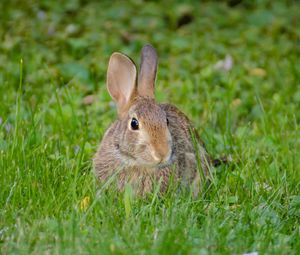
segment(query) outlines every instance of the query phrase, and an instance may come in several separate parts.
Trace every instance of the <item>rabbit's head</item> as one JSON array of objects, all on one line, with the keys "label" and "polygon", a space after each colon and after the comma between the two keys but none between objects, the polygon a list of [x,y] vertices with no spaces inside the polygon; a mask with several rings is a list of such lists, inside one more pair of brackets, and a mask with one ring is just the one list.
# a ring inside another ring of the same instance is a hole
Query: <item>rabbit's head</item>
[{"label": "rabbit's head", "polygon": [[126,56],[120,53],[113,53],[109,61],[107,76],[107,88],[112,98],[117,105],[119,120],[117,128],[117,136],[115,140],[115,145],[124,161],[131,165],[151,167],[156,167],[163,166],[171,162],[172,154],[172,140],[168,125],[168,120],[166,114],[155,101],[154,96],[154,89],[157,65],[157,55],[155,50],[151,45],[147,45],[142,48],[140,73],[138,79],[136,67],[132,60]]}]

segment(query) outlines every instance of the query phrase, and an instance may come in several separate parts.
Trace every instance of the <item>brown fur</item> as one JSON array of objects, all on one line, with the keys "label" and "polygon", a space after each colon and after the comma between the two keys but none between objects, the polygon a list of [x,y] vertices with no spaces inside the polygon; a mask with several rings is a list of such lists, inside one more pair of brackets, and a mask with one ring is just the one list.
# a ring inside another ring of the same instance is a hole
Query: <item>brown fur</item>
[{"label": "brown fur", "polygon": [[[156,66],[151,66],[157,63],[155,50],[150,46],[146,46],[146,54],[143,48],[141,69],[143,73],[140,79],[144,83],[140,86],[147,90],[146,96],[141,94],[137,88],[140,84],[134,85],[136,76],[132,75],[127,79],[127,87],[122,87],[122,83],[123,77],[114,78],[114,75],[118,75],[116,66],[109,66],[108,90],[113,92],[112,96],[118,105],[119,113],[119,118],[108,129],[105,134],[97,152],[94,158],[94,167],[97,177],[102,181],[106,181],[114,175],[119,189],[123,189],[126,183],[131,183],[137,193],[144,194],[153,191],[154,183],[160,183],[161,192],[167,189],[171,176],[184,185],[193,187],[195,192],[197,193],[201,184],[201,175],[208,175],[211,164],[211,160],[204,147],[203,143],[192,126],[188,118],[179,110],[174,106],[170,104],[157,104],[152,96],[154,93],[154,83]],[[118,58],[110,61],[112,63],[117,63],[117,66],[124,64],[121,68],[130,70],[134,75],[133,66],[126,67],[127,64],[131,65],[129,61],[121,59],[126,56],[118,54],[113,55]],[[140,130],[131,130],[130,125],[132,118],[136,118],[139,122],[140,126]],[[203,173],[198,171],[199,167],[197,162],[200,162]],[[123,94],[127,95],[128,100],[121,98]],[[151,70],[147,74],[147,68]],[[192,140],[196,138],[196,143]],[[147,57],[151,60],[146,61]]]}]

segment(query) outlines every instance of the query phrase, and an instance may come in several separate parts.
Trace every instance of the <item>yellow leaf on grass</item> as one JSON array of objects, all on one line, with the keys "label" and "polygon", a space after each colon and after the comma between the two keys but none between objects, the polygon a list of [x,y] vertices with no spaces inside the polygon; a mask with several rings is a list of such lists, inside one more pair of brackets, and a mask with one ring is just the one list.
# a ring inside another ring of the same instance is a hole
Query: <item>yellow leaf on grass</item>
[{"label": "yellow leaf on grass", "polygon": [[267,76],[265,75],[267,74],[265,70],[261,68],[254,68],[249,71],[250,75],[261,77]]},{"label": "yellow leaf on grass", "polygon": [[87,196],[83,198],[80,203],[80,209],[84,211],[85,210],[86,210],[90,203],[90,198],[91,197]]},{"label": "yellow leaf on grass", "polygon": [[235,99],[231,102],[231,107],[235,108],[239,106],[239,104],[240,106],[242,102],[241,99],[237,98]]}]

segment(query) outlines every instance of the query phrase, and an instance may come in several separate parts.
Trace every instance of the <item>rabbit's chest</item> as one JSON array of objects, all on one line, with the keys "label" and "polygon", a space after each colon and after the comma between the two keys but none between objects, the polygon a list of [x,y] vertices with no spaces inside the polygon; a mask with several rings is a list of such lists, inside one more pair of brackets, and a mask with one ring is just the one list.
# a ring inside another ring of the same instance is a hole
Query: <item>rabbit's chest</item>
[{"label": "rabbit's chest", "polygon": [[120,174],[118,180],[118,185],[120,189],[124,189],[124,187],[128,182],[137,193],[144,194],[153,191],[156,186],[162,191],[166,190],[169,183],[170,176],[172,175],[172,168],[168,167],[161,169],[150,169],[139,167],[131,167],[123,170]]}]

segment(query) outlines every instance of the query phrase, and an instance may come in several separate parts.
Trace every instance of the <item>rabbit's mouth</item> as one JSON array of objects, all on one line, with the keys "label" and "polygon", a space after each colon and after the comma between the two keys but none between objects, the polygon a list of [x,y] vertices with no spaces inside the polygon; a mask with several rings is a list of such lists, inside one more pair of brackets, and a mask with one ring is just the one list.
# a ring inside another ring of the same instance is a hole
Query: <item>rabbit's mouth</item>
[{"label": "rabbit's mouth", "polygon": [[169,159],[166,161],[158,164],[155,166],[159,169],[165,168],[166,167],[172,165],[175,160],[175,154],[173,149],[172,149]]},{"label": "rabbit's mouth", "polygon": [[160,161],[154,161],[152,157],[151,158],[151,153],[142,153],[137,155],[139,156],[133,155],[126,150],[121,150],[123,149],[118,148],[119,154],[121,156],[120,158],[126,165],[133,166],[137,166],[149,168],[160,169],[169,166],[174,162],[175,158],[175,155],[174,150],[172,147],[171,149],[168,156]]}]

